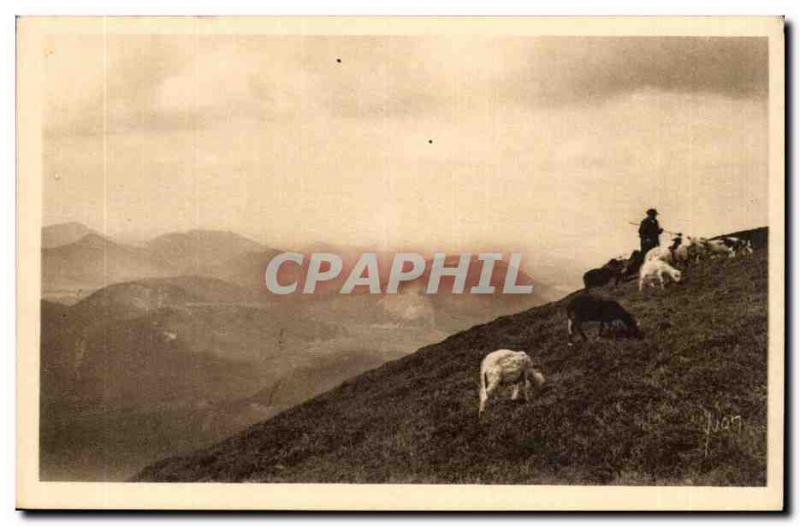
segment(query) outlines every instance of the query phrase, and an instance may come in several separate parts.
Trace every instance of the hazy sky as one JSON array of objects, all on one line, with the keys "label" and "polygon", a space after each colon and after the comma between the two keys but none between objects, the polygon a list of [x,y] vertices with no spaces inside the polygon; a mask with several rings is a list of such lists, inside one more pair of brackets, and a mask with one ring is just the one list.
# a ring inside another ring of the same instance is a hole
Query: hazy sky
[{"label": "hazy sky", "polygon": [[454,250],[493,248],[520,250],[540,259],[597,260],[633,249],[637,242],[635,228],[626,222],[640,220],[646,207],[657,207],[666,228],[699,234],[711,234],[767,224],[767,41],[759,38],[447,37],[108,36],[62,35],[49,39],[46,61],[44,224],[77,220],[109,235],[142,236],[194,228],[230,229],[274,246],[290,248],[317,242]]}]

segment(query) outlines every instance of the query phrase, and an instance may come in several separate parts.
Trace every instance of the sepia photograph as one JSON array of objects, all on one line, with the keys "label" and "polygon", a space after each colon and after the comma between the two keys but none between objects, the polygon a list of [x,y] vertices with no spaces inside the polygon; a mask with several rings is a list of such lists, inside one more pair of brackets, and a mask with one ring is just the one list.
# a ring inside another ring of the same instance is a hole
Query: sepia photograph
[{"label": "sepia photograph", "polygon": [[784,30],[782,17],[732,18],[22,17],[17,20],[17,310],[17,499],[19,508],[149,509],[772,510],[783,507],[784,365]]}]

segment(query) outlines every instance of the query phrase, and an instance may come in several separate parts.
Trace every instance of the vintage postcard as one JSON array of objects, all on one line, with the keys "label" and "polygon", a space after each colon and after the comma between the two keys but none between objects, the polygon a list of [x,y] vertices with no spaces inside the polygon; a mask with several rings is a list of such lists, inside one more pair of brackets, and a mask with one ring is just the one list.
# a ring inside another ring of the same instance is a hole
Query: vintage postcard
[{"label": "vintage postcard", "polygon": [[783,508],[784,437],[784,45],[782,17],[608,18],[20,17],[17,24],[18,199],[17,506],[28,509],[564,510],[779,510]]}]

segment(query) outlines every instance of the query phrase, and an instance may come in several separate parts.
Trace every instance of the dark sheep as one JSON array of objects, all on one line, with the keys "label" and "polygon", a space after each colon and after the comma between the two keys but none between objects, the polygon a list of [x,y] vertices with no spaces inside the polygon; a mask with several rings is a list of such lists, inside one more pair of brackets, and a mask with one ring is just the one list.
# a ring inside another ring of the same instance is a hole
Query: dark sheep
[{"label": "dark sheep", "polygon": [[621,275],[622,279],[627,279],[638,275],[639,270],[644,262],[644,256],[640,250],[634,250],[631,254],[629,258]]},{"label": "dark sheep", "polygon": [[582,329],[582,323],[593,321],[601,322],[601,336],[606,328],[610,328],[617,319],[626,327],[622,334],[628,337],[641,339],[643,335],[632,315],[628,312],[616,301],[598,298],[589,294],[581,294],[571,300],[567,306],[568,328],[568,340],[570,345],[572,344],[573,328],[577,330],[584,341],[589,340]]},{"label": "dark sheep", "polygon": [[598,269],[591,269],[584,274],[583,279],[585,288],[597,287],[601,287],[609,283],[613,278],[615,287],[620,282],[625,266],[624,260],[616,259],[611,259],[602,267]]},{"label": "dark sheep", "polygon": [[601,268],[608,269],[614,271],[620,271],[624,269],[626,262],[626,260],[622,258],[612,258]]}]

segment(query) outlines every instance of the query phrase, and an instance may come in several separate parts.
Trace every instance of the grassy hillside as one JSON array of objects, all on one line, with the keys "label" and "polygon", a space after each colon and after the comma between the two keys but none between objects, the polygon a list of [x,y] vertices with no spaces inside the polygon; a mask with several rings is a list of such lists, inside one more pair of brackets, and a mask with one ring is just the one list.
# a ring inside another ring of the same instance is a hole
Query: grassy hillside
[{"label": "grassy hillside", "polygon": [[[634,281],[598,292],[619,300],[638,319],[647,336],[642,340],[599,340],[590,329],[591,342],[567,347],[564,307],[569,297],[470,329],[356,377],[330,391],[209,448],[187,455],[168,458],[145,468],[134,480],[172,481],[369,482],[764,485],[766,474],[767,253],[761,244],[752,256],[703,262],[689,270],[684,284],[638,293]],[[477,420],[478,367],[484,355],[501,347],[527,351],[549,381],[528,403],[510,402],[507,392],[492,400],[482,421]]]}]

